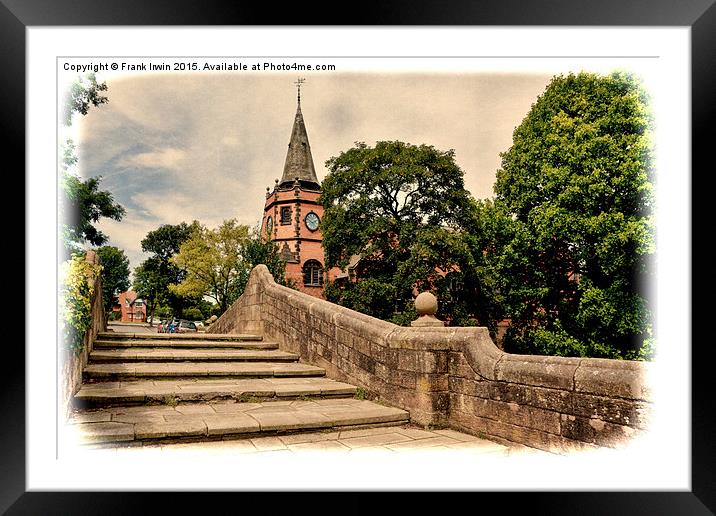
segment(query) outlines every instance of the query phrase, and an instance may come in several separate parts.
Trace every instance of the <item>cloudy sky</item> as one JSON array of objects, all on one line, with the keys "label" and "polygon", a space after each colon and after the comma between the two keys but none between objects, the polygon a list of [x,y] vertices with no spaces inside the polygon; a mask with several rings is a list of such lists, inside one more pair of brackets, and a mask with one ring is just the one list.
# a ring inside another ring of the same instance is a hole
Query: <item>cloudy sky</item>
[{"label": "cloudy sky", "polygon": [[[281,175],[296,108],[295,73],[243,75],[209,73],[205,74],[151,74],[114,77],[107,80],[109,101],[75,121],[81,175],[103,177],[101,188],[111,191],[128,212],[121,222],[101,221],[100,228],[110,236],[110,244],[125,250],[133,270],[147,256],[141,252],[140,240],[150,231],[163,224],[175,224],[196,219],[212,228],[231,217],[252,227],[260,222],[267,187]],[[552,74],[373,74],[360,73],[308,74],[302,90],[302,108],[319,181],[326,175],[325,162],[361,140],[372,146],[377,140],[399,140],[415,144],[430,144],[441,150],[455,149],[457,163],[465,173],[466,186],[476,198],[492,197],[495,174],[500,164],[499,153],[509,149],[513,131],[548,84]]]}]

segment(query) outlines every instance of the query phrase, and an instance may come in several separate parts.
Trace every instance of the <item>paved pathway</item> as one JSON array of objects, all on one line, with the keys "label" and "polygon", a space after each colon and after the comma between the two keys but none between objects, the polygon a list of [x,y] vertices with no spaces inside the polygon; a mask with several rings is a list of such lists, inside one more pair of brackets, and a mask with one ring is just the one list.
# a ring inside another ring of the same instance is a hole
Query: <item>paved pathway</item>
[{"label": "paved pathway", "polygon": [[150,327],[145,323],[128,323],[108,322],[108,330],[112,331],[116,333],[157,333],[157,326]]},{"label": "paved pathway", "polygon": [[491,458],[507,457],[511,453],[521,453],[494,442],[452,430],[434,430],[430,431],[409,425],[351,430],[328,430],[324,431],[207,442],[153,445],[148,443],[143,446],[103,449],[104,452],[124,454],[143,453],[158,453],[162,455],[186,454],[231,456],[235,455],[256,454],[268,457],[290,454],[301,454],[314,452],[328,452],[346,455],[365,454],[445,453],[459,452],[461,457],[468,456]]}]

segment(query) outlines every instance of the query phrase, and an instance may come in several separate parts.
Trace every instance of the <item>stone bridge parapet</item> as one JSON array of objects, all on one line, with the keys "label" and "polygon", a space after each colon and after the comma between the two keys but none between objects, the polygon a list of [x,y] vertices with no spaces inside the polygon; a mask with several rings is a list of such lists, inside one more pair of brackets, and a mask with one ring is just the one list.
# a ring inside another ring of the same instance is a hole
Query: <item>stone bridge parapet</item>
[{"label": "stone bridge parapet", "polygon": [[214,333],[261,333],[267,338],[277,340],[282,348],[299,354],[302,361],[325,368],[328,376],[360,386],[386,403],[409,411],[413,422],[427,426],[448,427],[504,442],[516,443],[553,452],[600,446],[619,446],[647,427],[652,404],[648,384],[649,363],[588,358],[573,358],[508,354],[497,348],[484,327],[401,327],[276,284],[265,265],[253,269],[245,292],[207,331]]}]

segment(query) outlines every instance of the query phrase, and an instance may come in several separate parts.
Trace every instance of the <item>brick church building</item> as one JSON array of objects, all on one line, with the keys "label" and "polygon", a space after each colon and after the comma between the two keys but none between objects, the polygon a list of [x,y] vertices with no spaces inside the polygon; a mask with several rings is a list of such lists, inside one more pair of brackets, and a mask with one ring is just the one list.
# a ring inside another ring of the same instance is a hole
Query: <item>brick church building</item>
[{"label": "brick church building", "polygon": [[281,258],[286,262],[286,279],[291,280],[298,289],[316,297],[323,297],[323,291],[326,281],[332,281],[341,273],[340,269],[336,268],[326,271],[320,226],[323,214],[323,207],[318,201],[321,191],[321,186],[317,178],[305,124],[301,110],[300,80],[299,78],[296,112],[281,180],[277,179],[273,188],[267,187],[266,199],[261,227],[263,238],[276,242],[279,246]]}]

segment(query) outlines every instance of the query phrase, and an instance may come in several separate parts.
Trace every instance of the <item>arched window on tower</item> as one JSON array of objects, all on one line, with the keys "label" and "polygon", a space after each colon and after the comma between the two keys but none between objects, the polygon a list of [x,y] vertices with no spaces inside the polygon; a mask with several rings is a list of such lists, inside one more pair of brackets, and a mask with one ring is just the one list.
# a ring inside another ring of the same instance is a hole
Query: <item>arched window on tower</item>
[{"label": "arched window on tower", "polygon": [[304,286],[314,286],[319,287],[323,286],[323,269],[321,264],[316,260],[311,259],[306,262],[303,267],[303,272]]}]

